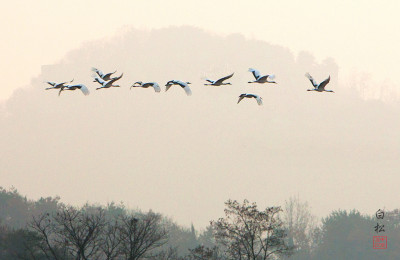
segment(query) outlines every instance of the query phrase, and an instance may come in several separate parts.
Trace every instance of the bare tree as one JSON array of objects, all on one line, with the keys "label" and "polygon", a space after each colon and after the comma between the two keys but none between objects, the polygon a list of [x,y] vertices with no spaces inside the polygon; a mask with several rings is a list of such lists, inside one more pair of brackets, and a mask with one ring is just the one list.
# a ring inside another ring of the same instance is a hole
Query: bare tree
[{"label": "bare tree", "polygon": [[121,252],[127,260],[135,260],[145,257],[151,257],[150,253],[152,250],[161,246],[167,242],[167,233],[161,224],[161,215],[150,212],[137,217],[131,216],[121,216],[120,221],[119,229],[121,241]]},{"label": "bare tree", "polygon": [[104,230],[104,232],[100,239],[101,246],[100,250],[102,251],[104,255],[106,260],[110,260],[117,259],[117,257],[121,254],[120,245],[121,244],[119,223],[117,219],[113,220],[111,219],[106,222],[106,224]]},{"label": "bare tree", "polygon": [[56,214],[52,215],[48,214],[43,214],[33,218],[30,226],[36,231],[41,239],[41,249],[45,254],[48,259],[52,259],[61,260],[73,258],[79,260],[86,260],[94,258],[98,258],[101,244],[100,239],[105,225],[104,210],[100,208],[91,208],[87,207],[79,210],[73,207],[62,206]]},{"label": "bare tree", "polygon": [[285,206],[282,219],[288,232],[288,236],[289,244],[294,246],[296,248],[296,252],[304,256],[304,258],[308,258],[315,248],[314,248],[317,244],[316,242],[319,231],[317,223],[317,218],[311,214],[310,208],[307,202],[301,203],[298,197],[292,197],[287,201],[285,202]]},{"label": "bare tree", "polygon": [[224,210],[226,217],[215,221],[211,221],[211,224],[215,230],[215,235],[217,242],[223,245],[226,249],[227,255],[232,259],[250,259],[254,260],[265,259],[284,254],[290,254],[292,250],[285,242],[286,233],[283,227],[283,224],[278,215],[282,208],[278,207],[271,207],[267,208],[263,211],[258,211],[256,203],[251,204],[245,199],[242,205],[236,201],[228,200],[225,204],[227,208]]},{"label": "bare tree", "polygon": [[68,241],[67,247],[71,254],[75,256],[76,259],[81,260],[79,259],[87,260],[98,255],[100,243],[99,239],[103,231],[105,224],[105,217],[104,210],[100,208],[92,209],[94,208],[84,208],[80,210],[73,207],[62,207],[60,211],[53,217],[57,225],[57,233],[60,235],[55,239],[59,243],[63,243],[63,241]]},{"label": "bare tree", "polygon": [[33,220],[29,225],[32,229],[32,230],[36,232],[40,239],[39,248],[43,252],[47,259],[51,259],[60,260],[68,259],[66,251],[61,249],[66,247],[62,245],[54,243],[57,235],[56,226],[49,213],[45,213],[37,216],[33,216]]}]

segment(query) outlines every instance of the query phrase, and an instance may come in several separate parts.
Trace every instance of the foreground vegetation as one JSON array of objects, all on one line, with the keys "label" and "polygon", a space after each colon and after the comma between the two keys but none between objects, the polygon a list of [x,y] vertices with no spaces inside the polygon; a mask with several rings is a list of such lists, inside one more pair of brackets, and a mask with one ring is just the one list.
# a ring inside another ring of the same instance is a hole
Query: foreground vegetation
[{"label": "foreground vegetation", "polygon": [[[291,259],[295,260],[314,259],[400,259],[400,214],[399,210],[386,211],[383,219],[378,219],[374,216],[361,215],[358,211],[334,211],[319,222],[311,213],[307,203],[300,202],[298,198],[290,198],[283,207],[268,207],[261,211],[254,202],[229,200],[225,204],[225,217],[210,221],[210,225],[203,231],[196,231],[194,227],[184,228],[158,213],[152,212],[131,211],[120,204],[111,203],[105,206],[91,205],[87,204],[79,208],[60,203],[60,198],[42,198],[34,202],[22,196],[14,189],[7,190],[0,188],[0,259],[52,259],[56,260],[83,259],[109,260],[114,259],[181,259]],[[372,248],[372,239],[374,235],[388,236],[388,249],[378,250]],[[377,224],[384,227],[380,233],[375,231]]]}]

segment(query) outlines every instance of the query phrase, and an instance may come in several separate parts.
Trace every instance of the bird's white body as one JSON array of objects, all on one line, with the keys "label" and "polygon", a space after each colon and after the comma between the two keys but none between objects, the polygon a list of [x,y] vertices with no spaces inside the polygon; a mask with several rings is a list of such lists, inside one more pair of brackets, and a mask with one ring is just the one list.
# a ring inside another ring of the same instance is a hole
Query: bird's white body
[{"label": "bird's white body", "polygon": [[156,82],[150,82],[144,83],[140,81],[136,82],[129,88],[131,89],[133,87],[139,87],[144,88],[153,87],[156,93],[157,91],[157,93],[161,92],[161,89],[158,83]]},{"label": "bird's white body", "polygon": [[178,85],[182,87],[187,95],[187,96],[191,96],[192,94],[191,90],[189,86],[190,82],[185,82],[178,80],[172,80],[168,82],[167,81],[166,87],[166,91],[167,91],[174,85]]},{"label": "bird's white body", "polygon": [[[249,68],[249,72],[252,72],[254,77],[255,77],[255,81],[251,81],[247,83],[262,83],[260,84],[267,83],[272,83],[276,84],[276,82],[272,80],[276,77],[275,76],[274,74],[268,75],[261,75],[259,71],[252,68]],[[272,81],[268,81],[269,78]]]},{"label": "bird's white body", "polygon": [[218,86],[225,85],[231,85],[231,83],[224,83],[224,81],[230,78],[235,74],[233,72],[232,74],[227,76],[214,81],[209,79],[205,79],[211,84],[203,84],[206,85]]},{"label": "bird's white body", "polygon": [[66,90],[70,90],[72,91],[78,89],[80,89],[84,95],[89,95],[90,93],[88,89],[85,85],[81,84],[78,84],[74,85],[67,85],[61,88],[59,92],[59,96],[60,95],[62,91]]},{"label": "bird's white body", "polygon": [[121,78],[122,78],[123,74],[123,73],[118,77],[112,78],[111,80],[107,81],[103,80],[99,78],[95,78],[95,82],[96,81],[103,86],[100,86],[102,87],[96,88],[96,90],[101,89],[113,87],[121,87],[118,85],[113,85],[113,83]]},{"label": "bird's white body", "polygon": [[330,76],[326,79],[320,83],[318,84],[314,79],[309,73],[306,73],[305,75],[310,81],[314,87],[314,89],[308,89],[307,91],[327,92],[335,92],[332,90],[325,90],[325,86],[330,82]]},{"label": "bird's white body", "polygon": [[74,79],[68,82],[65,82],[59,83],[47,81],[46,83],[52,86],[53,87],[46,88],[46,90],[53,89],[60,89],[64,87],[66,83],[71,83],[75,80]]},{"label": "bird's white body", "polygon": [[103,80],[107,81],[111,80],[111,75],[115,73],[116,71],[110,73],[106,73],[106,74],[99,70],[93,67],[92,70],[93,71]]},{"label": "bird's white body", "polygon": [[102,78],[96,77],[94,78],[94,82],[96,82],[100,84],[101,85],[103,85],[106,81],[105,82]]},{"label": "bird's white body", "polygon": [[257,102],[258,105],[263,105],[262,99],[263,98],[258,95],[254,94],[252,94],[245,93],[240,95],[237,103],[241,102],[244,98],[255,98]]}]

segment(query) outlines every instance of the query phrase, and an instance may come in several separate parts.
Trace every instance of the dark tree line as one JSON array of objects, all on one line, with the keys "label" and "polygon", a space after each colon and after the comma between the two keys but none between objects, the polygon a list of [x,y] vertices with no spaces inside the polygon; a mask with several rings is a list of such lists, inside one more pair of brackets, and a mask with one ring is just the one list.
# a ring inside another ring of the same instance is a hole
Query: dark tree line
[{"label": "dark tree line", "polygon": [[30,225],[31,229],[34,230],[40,239],[38,246],[38,251],[49,259],[63,260],[64,259],[80,259],[84,260],[95,259],[123,259],[134,260],[152,256],[155,258],[156,254],[152,254],[152,250],[160,247],[167,242],[167,232],[161,224],[162,219],[161,215],[150,212],[144,214],[112,216],[107,217],[104,209],[87,207],[79,210],[73,207],[62,207],[57,213],[52,215],[47,213],[34,217]]},{"label": "dark tree line", "polygon": [[[85,205],[80,208],[65,205],[59,202],[59,198],[43,198],[36,201],[30,201],[23,197],[14,189],[8,191],[0,188],[0,260],[28,259],[33,260],[80,260],[93,259],[97,260],[142,259],[177,260],[220,260],[243,259],[249,260],[276,259],[307,260],[328,259],[400,259],[400,251],[397,246],[400,242],[400,210],[385,211],[385,218],[377,220],[375,216],[362,215],[356,210],[349,211],[341,210],[335,211],[318,222],[307,203],[300,202],[299,198],[292,198],[282,207],[268,207],[263,210],[258,209],[257,205],[246,200],[242,203],[229,199],[225,204],[225,217],[213,221],[200,233],[193,228],[183,228],[159,214],[152,212],[129,211],[121,204],[110,203],[106,206]],[[373,235],[383,235],[388,237],[388,247],[385,251],[372,249],[372,239]],[[377,233],[375,227],[378,221],[380,225],[384,225],[385,232]]]}]

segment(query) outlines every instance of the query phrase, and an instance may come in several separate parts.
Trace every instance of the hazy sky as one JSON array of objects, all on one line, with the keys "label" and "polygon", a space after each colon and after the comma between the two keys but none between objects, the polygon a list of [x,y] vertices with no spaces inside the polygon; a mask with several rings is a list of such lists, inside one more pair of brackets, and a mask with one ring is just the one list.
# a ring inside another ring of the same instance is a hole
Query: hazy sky
[{"label": "hazy sky", "polygon": [[172,25],[193,25],[218,34],[241,33],[248,37],[258,39],[285,46],[294,52],[305,50],[311,52],[320,60],[329,57],[334,57],[342,70],[342,80],[348,80],[343,76],[354,71],[364,71],[372,74],[378,85],[382,83],[398,86],[395,76],[400,72],[397,62],[400,58],[398,43],[400,38],[398,13],[400,2],[395,0],[380,1],[376,0],[334,1],[307,0],[301,1],[292,0],[272,1],[256,0],[251,2],[226,0],[212,1],[173,0],[169,1],[159,0],[140,1],[136,0],[119,0],[111,2],[102,0],[93,0],[82,1],[74,0],[57,2],[48,0],[22,1],[8,1],[2,5],[2,13],[0,31],[1,35],[0,48],[1,52],[0,67],[3,74],[3,83],[0,89],[0,100],[8,98],[14,89],[28,84],[32,77],[39,74],[41,65],[52,64],[60,59],[70,50],[79,46],[86,41],[111,36],[131,26],[141,29],[148,29],[166,27]]},{"label": "hazy sky", "polygon": [[[151,31],[131,30],[117,36],[91,42],[67,54],[62,62],[44,67],[39,76],[33,79],[30,87],[16,90],[0,112],[0,186],[9,187],[14,186],[30,198],[60,195],[63,202],[80,205],[88,201],[102,203],[123,201],[129,206],[161,212],[186,225],[192,222],[198,227],[204,227],[209,220],[221,217],[226,199],[248,199],[262,206],[282,205],[293,194],[310,203],[314,213],[321,217],[336,209],[356,209],[371,214],[379,208],[398,208],[399,162],[400,106],[396,104],[387,105],[382,102],[362,99],[363,79],[355,81],[357,88],[337,84],[338,66],[330,59],[316,64],[311,54],[293,55],[287,48],[255,40],[249,40],[240,35],[219,36],[193,27],[185,26]],[[156,81],[162,85],[173,78],[192,82],[192,96],[187,97],[181,88],[173,87],[167,92],[156,93],[151,89],[128,89],[134,81]],[[92,65],[107,71],[117,70],[125,75],[119,82],[120,88],[97,90],[90,71]],[[55,90],[44,90],[46,80],[62,81],[72,79],[87,86],[92,91],[88,97],[79,92],[64,92],[59,98]],[[274,86],[246,84],[253,76],[246,70],[253,66],[266,73],[273,69],[279,84]],[[328,87],[337,93],[314,93],[305,91],[312,86],[304,76],[305,68],[319,81],[325,78],[328,70],[332,78]],[[203,86],[204,77],[217,78],[232,73],[236,72],[231,81],[233,85],[222,87]],[[238,94],[246,92],[263,96],[264,106],[258,106],[254,100],[245,100],[236,105]]]},{"label": "hazy sky", "polygon": [[[251,5],[246,1],[99,1],[50,1],[14,1],[3,5],[0,64],[4,80],[0,90],[0,99],[7,100],[1,107],[0,114],[0,185],[7,187],[13,185],[30,198],[59,195],[68,203],[123,201],[130,206],[159,211],[186,225],[192,222],[202,227],[223,213],[223,202],[229,199],[249,199],[263,206],[280,205],[290,196],[296,195],[309,202],[315,213],[323,216],[338,208],[357,209],[370,214],[382,207],[397,208],[400,126],[398,122],[400,107],[396,104],[386,105],[379,102],[362,100],[359,96],[381,94],[382,86],[396,90],[398,86],[393,76],[398,74],[399,51],[397,47],[399,21],[395,19],[399,5],[396,1],[351,1],[282,1],[278,2],[253,1]],[[179,87],[156,95],[151,89],[128,91],[128,85],[135,81],[156,81],[161,84],[173,78],[192,81],[194,95],[187,98]],[[120,89],[95,91],[91,76],[90,66],[97,66],[103,70],[124,72]],[[44,91],[44,81],[71,80],[88,85],[92,93],[86,97],[77,92],[64,93],[59,99],[55,91]],[[277,74],[277,88],[260,88],[244,84],[250,79],[249,66]],[[319,81],[329,74],[333,77],[329,85],[336,93],[311,93],[304,91],[311,86],[304,75],[307,70]],[[202,86],[204,76],[218,78],[235,71],[231,88],[207,88]],[[255,92],[263,96],[265,105],[259,108],[251,99],[236,106],[237,95],[244,92]],[[315,55],[317,62],[312,62],[312,55],[297,56],[303,49]],[[173,25],[188,25],[198,27],[177,27],[161,29]]]}]

